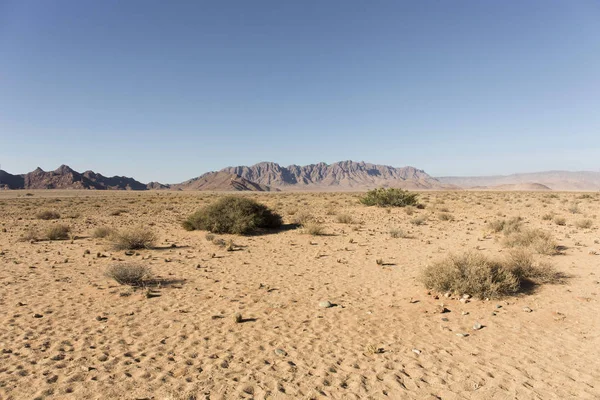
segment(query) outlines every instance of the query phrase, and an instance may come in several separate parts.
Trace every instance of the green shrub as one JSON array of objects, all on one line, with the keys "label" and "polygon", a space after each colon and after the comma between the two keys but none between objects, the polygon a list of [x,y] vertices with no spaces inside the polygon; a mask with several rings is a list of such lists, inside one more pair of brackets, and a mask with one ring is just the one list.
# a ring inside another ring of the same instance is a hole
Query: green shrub
[{"label": "green shrub", "polygon": [[361,203],[368,206],[395,207],[417,206],[418,204],[417,198],[418,194],[395,188],[379,188],[367,192],[365,196],[360,199]]},{"label": "green shrub", "polygon": [[248,234],[260,229],[273,229],[282,226],[282,219],[280,215],[272,211],[266,206],[248,198],[236,196],[227,196],[219,199],[213,203],[199,210],[190,216],[183,224],[184,229],[189,230],[205,230],[215,233]]},{"label": "green shrub", "polygon": [[132,250],[152,248],[155,244],[156,240],[156,235],[148,229],[143,227],[139,227],[117,232],[116,232],[110,236],[114,250]]},{"label": "green shrub", "polygon": [[36,218],[38,219],[47,220],[51,220],[60,219],[60,215],[58,212],[49,210],[45,210],[40,212],[36,214]]}]

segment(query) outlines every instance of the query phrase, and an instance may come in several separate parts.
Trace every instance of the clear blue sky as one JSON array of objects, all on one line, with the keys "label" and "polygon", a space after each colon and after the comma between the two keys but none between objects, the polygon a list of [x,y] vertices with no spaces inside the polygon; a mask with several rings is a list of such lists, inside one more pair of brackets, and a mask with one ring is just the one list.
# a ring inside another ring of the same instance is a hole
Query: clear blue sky
[{"label": "clear blue sky", "polygon": [[384,1],[320,0],[226,1],[0,0],[0,164],[11,173],[24,173],[38,166],[51,170],[64,163],[80,171],[91,169],[106,175],[123,174],[145,181],[178,182],[222,167],[272,161],[285,165],[352,159],[397,166],[413,165],[435,176],[498,174],[556,169],[600,170],[600,1],[571,0],[511,1]]}]

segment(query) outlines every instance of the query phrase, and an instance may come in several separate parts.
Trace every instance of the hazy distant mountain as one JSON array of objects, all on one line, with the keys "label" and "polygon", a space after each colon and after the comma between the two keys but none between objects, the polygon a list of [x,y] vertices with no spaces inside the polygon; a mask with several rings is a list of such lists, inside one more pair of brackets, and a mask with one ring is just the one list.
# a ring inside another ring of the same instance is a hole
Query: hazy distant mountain
[{"label": "hazy distant mountain", "polygon": [[226,172],[240,176],[252,182],[288,190],[318,190],[322,189],[343,190],[356,190],[379,187],[395,187],[409,189],[438,189],[451,188],[451,185],[443,184],[423,171],[410,166],[399,168],[362,162],[342,161],[332,164],[321,163],[302,166],[294,165],[283,167],[276,163],[270,162],[264,162],[251,166],[241,166],[224,168],[221,172]]},{"label": "hazy distant mountain", "polygon": [[553,190],[576,191],[600,190],[600,172],[586,171],[577,172],[563,171],[548,171],[544,172],[515,174],[504,176],[455,177],[438,177],[437,179],[443,183],[456,185],[465,188],[471,188],[484,186],[488,187],[493,186],[537,183],[548,187]]},{"label": "hazy distant mountain", "polygon": [[517,184],[505,184],[493,186],[477,186],[470,188],[473,189],[480,190],[503,191],[551,191],[552,189],[545,185],[537,183],[521,183]]},{"label": "hazy distant mountain", "polygon": [[238,175],[222,171],[218,172],[210,172],[189,180],[180,184],[170,185],[170,188],[176,190],[198,190],[221,191],[280,191],[277,189],[273,189],[269,186],[250,181]]}]

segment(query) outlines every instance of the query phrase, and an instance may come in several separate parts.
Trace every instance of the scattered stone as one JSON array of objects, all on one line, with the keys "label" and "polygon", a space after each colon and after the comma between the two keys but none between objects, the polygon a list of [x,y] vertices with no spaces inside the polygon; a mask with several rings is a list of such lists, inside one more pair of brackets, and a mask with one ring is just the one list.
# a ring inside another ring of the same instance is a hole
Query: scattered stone
[{"label": "scattered stone", "polygon": [[332,303],[329,301],[322,301],[320,302],[319,303],[319,307],[324,308],[329,308],[333,307],[333,303]]},{"label": "scattered stone", "polygon": [[473,330],[479,330],[483,328],[483,325],[477,322],[473,325]]},{"label": "scattered stone", "polygon": [[449,322],[449,319],[444,317],[440,319],[445,322]]},{"label": "scattered stone", "polygon": [[467,333],[456,333],[456,336],[461,337],[467,337],[470,335]]},{"label": "scattered stone", "polygon": [[469,300],[463,297],[463,299],[462,297],[459,301],[464,304],[468,303],[469,301]]},{"label": "scattered stone", "polygon": [[421,354],[421,350],[417,349],[412,349],[412,352],[416,354]]},{"label": "scattered stone", "polygon": [[462,297],[463,299],[467,299],[467,300],[471,298],[472,297],[468,294],[464,294]]},{"label": "scattered stone", "polygon": [[35,313],[33,317],[36,318],[42,318],[43,316],[43,315],[36,313]]},{"label": "scattered stone", "polygon": [[99,361],[103,362],[108,360],[108,356],[105,354],[101,354],[98,358]]},{"label": "scattered stone", "polygon": [[280,348],[278,348],[274,350],[274,353],[279,356],[283,356],[281,357],[287,356],[287,352],[284,350]]},{"label": "scattered stone", "polygon": [[444,297],[449,298],[451,297],[451,293],[449,292],[448,292],[444,294]]},{"label": "scattered stone", "polygon": [[523,307],[523,311],[529,313],[531,313],[533,310],[531,308],[527,307]]},{"label": "scattered stone", "polygon": [[498,309],[502,308],[502,305],[499,305],[499,304],[495,306],[497,310]]},{"label": "scattered stone", "polygon": [[467,311],[463,311],[460,313],[464,316],[469,315],[469,312]]},{"label": "scattered stone", "polygon": [[108,319],[108,317],[102,316],[97,316],[96,319],[98,321],[107,321]]}]

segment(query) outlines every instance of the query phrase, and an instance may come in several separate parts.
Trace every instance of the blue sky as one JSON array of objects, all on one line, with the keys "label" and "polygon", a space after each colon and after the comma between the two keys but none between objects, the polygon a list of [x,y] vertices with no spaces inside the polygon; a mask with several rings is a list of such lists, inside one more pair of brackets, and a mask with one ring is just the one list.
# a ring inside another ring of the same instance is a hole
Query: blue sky
[{"label": "blue sky", "polygon": [[413,165],[435,176],[499,174],[557,169],[600,170],[600,1],[333,1],[134,1],[94,0],[50,1],[0,0],[0,164],[11,173],[24,173],[38,166],[51,170],[64,163],[80,171],[91,169],[106,175],[129,175],[143,181],[177,182],[227,166],[272,161],[285,165],[353,160],[401,166]]}]

